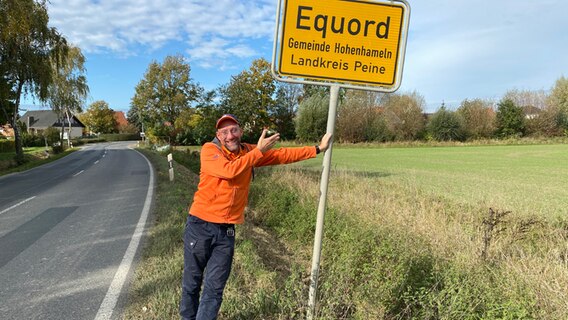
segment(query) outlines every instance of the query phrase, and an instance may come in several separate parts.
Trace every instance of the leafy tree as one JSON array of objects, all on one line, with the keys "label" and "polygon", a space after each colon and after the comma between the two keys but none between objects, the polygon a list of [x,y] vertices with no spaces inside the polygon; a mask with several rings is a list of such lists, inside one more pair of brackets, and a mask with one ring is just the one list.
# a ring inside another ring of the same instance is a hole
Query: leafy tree
[{"label": "leafy tree", "polygon": [[135,115],[139,118],[138,123],[143,124],[147,132],[159,135],[174,133],[175,131],[170,129],[179,115],[184,109],[191,108],[191,104],[197,100],[202,90],[190,77],[191,67],[180,54],[175,56],[167,56],[164,60],[162,64],[154,61],[149,65],[144,77],[137,85],[135,89],[135,94],[131,102],[131,108],[129,114],[129,119]]},{"label": "leafy tree", "polygon": [[545,109],[547,105],[547,101],[548,95],[544,90],[522,90],[514,89],[506,92],[502,100],[511,99],[516,105],[524,108],[529,107],[539,109]]},{"label": "leafy tree", "polygon": [[[84,62],[85,64],[85,58],[78,47],[70,46],[67,54],[62,57],[53,57],[51,63],[53,75],[53,81],[48,88],[48,101],[52,109],[58,114],[61,119],[66,118],[69,125],[69,132],[71,132],[71,119],[73,114],[82,112],[82,106],[89,92],[89,88],[86,81]],[[61,121],[61,141],[63,143],[64,121]],[[68,142],[70,145],[70,138]]]},{"label": "leafy tree", "polygon": [[552,109],[551,111],[557,112],[556,118],[556,122],[560,130],[564,131],[564,135],[568,135],[568,79],[563,76],[556,80],[555,85],[552,89],[549,97],[548,104]]},{"label": "leafy tree", "polygon": [[475,139],[490,138],[495,131],[495,112],[491,106],[490,102],[479,99],[469,100],[465,99],[460,105],[456,112],[462,120],[465,137],[467,139]]},{"label": "leafy tree", "polygon": [[[0,56],[0,125],[11,122],[14,116],[15,106],[14,102],[15,100],[15,93],[11,89],[10,85],[6,78],[3,77],[4,71],[1,69],[5,66],[2,62],[2,56]],[[0,43],[0,49],[2,46]]]},{"label": "leafy tree", "polygon": [[[2,125],[8,122],[12,121],[15,109],[15,106],[13,102],[9,99],[1,98],[4,95],[0,93],[0,125]],[[4,94],[6,96],[10,93],[7,90]],[[1,78],[0,80],[0,86],[1,84]],[[1,87],[0,90],[2,90]]]},{"label": "leafy tree", "polygon": [[276,90],[276,94],[275,105],[270,114],[272,122],[275,126],[276,131],[280,133],[282,139],[291,140],[295,139],[295,125],[294,120],[302,92],[301,86],[297,84],[283,83],[279,83]]},{"label": "leafy tree", "polygon": [[201,120],[195,109],[186,109],[182,110],[180,114],[176,120],[175,119],[174,127],[179,129],[176,133],[175,141],[179,144],[186,145],[190,145],[194,144],[193,130],[195,123]]},{"label": "leafy tree", "polygon": [[114,111],[110,109],[108,103],[102,100],[94,102],[90,104],[86,112],[82,115],[81,119],[89,129],[92,132],[101,134],[110,133],[115,133],[117,125],[116,120],[114,116]]},{"label": "leafy tree", "polygon": [[525,118],[524,113],[522,108],[516,105],[511,99],[505,99],[498,103],[498,109],[496,115],[497,132],[501,137],[518,136],[523,136],[525,132]]},{"label": "leafy tree", "polygon": [[389,130],[393,135],[395,140],[410,140],[417,139],[423,131],[425,126],[425,122],[423,112],[423,108],[425,104],[424,98],[415,91],[411,93],[399,94],[390,94],[386,96],[383,104],[385,117]]},{"label": "leafy tree", "polygon": [[432,116],[429,122],[427,128],[428,132],[435,140],[440,141],[460,141],[464,140],[464,132],[459,116],[455,112],[448,110],[443,106]]},{"label": "leafy tree", "polygon": [[53,146],[56,142],[60,141],[60,133],[58,129],[51,127],[50,127],[43,131],[42,130],[42,135],[46,144],[49,146]]},{"label": "leafy tree", "polygon": [[548,137],[561,136],[565,134],[565,128],[562,123],[566,123],[568,119],[564,117],[564,114],[560,111],[558,107],[554,106],[549,106],[542,110],[535,118],[526,119],[526,133],[527,135]]},{"label": "leafy tree", "polygon": [[135,126],[138,132],[143,132],[142,127],[142,123],[140,115],[140,110],[136,109],[138,108],[131,107],[128,111],[126,116],[129,123]]},{"label": "leafy tree", "polygon": [[[383,137],[386,129],[384,119],[381,114],[381,109],[379,107],[385,94],[370,91],[356,90],[347,90],[345,97],[339,107],[337,123],[337,140],[356,143],[365,141],[380,140],[384,141],[387,137]],[[380,117],[383,121],[379,121]]]},{"label": "leafy tree", "polygon": [[217,120],[223,113],[215,103],[216,95],[216,91],[209,91],[201,95],[195,109],[187,109],[183,111],[175,122],[175,126],[178,130],[176,134],[176,142],[183,145],[190,145],[194,144],[201,145],[206,142],[211,141],[215,136],[215,125]]},{"label": "leafy tree", "polygon": [[318,141],[319,138],[325,134],[329,107],[329,95],[325,95],[321,94],[315,94],[302,101],[299,106],[296,121],[296,133],[298,138],[302,141]]},{"label": "leafy tree", "polygon": [[223,113],[230,113],[236,115],[239,120],[244,131],[243,140],[254,140],[264,127],[272,125],[271,118],[271,114],[274,114],[276,104],[273,97],[276,90],[276,86],[275,81],[271,74],[269,62],[262,58],[253,61],[249,70],[244,70],[238,75],[232,77],[229,84],[220,89],[221,102],[220,107]]},{"label": "leafy tree", "polygon": [[28,93],[42,101],[46,101],[48,94],[48,87],[52,82],[52,72],[51,63],[53,56],[64,55],[68,46],[64,37],[60,35],[56,28],[48,27],[47,1],[43,0],[38,1],[30,0],[0,0],[0,81],[2,106],[6,105],[6,100],[12,100],[13,110],[11,121],[15,136],[16,154],[16,161],[21,164],[24,160],[20,131],[17,125],[17,120],[21,96]]},{"label": "leafy tree", "polygon": [[303,92],[302,96],[300,98],[300,102],[314,95],[324,96],[325,95],[329,95],[330,93],[330,88],[329,86],[317,85],[307,84],[303,84],[302,86]]}]

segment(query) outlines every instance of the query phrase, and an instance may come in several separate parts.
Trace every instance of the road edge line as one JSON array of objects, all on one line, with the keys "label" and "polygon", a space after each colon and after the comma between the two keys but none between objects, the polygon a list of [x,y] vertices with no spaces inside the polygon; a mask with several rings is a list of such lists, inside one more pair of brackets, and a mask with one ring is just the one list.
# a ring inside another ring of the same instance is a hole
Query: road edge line
[{"label": "road edge line", "polygon": [[136,150],[131,149],[141,155],[146,161],[149,167],[150,175],[150,179],[147,194],[141,215],[136,227],[129,245],[107,292],[94,319],[97,320],[102,320],[111,319],[123,286],[125,282],[141,239],[149,213],[153,196],[154,182],[154,177],[153,168],[150,162],[143,154]]}]

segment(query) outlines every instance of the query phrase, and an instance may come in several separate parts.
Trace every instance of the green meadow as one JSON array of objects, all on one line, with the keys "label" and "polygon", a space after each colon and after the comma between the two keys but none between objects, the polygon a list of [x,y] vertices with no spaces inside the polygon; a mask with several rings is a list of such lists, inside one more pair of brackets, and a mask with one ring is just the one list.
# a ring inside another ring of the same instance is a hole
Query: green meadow
[{"label": "green meadow", "polygon": [[[491,207],[514,212],[520,215],[529,215],[536,214],[547,217],[565,217],[568,213],[568,143],[555,145],[508,145],[486,146],[442,147],[395,148],[355,148],[335,147],[332,152],[332,169],[352,171],[363,175],[379,177],[385,183],[403,184],[421,189],[430,194],[458,203]],[[298,164],[319,170],[323,162],[320,157]]]}]

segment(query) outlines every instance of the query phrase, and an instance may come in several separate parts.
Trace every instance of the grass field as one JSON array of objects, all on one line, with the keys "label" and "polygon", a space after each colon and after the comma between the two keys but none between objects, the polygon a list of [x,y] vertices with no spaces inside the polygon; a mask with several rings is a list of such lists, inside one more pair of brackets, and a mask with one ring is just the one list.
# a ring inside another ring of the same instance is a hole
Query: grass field
[{"label": "grass field", "polygon": [[[480,146],[459,147],[413,148],[334,148],[332,158],[332,168],[357,172],[363,175],[380,177],[386,183],[406,184],[454,202],[509,210],[521,215],[530,215],[535,214],[551,218],[566,217],[568,213],[568,144],[552,145]],[[296,165],[319,169],[322,163],[320,158],[303,162]]]},{"label": "grass field", "polygon": [[44,147],[31,147],[27,148],[23,148],[26,161],[23,165],[17,165],[15,159],[15,152],[6,152],[0,153],[0,175],[8,174],[10,173],[24,171],[32,168],[58,159],[67,155],[71,152],[75,151],[77,149],[69,149],[62,153],[58,154],[46,154]]}]

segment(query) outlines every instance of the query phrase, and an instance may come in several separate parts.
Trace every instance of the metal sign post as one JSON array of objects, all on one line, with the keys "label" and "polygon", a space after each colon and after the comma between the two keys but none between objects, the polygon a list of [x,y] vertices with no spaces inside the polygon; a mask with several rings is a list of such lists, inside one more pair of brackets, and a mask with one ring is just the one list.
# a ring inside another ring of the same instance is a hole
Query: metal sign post
[{"label": "metal sign post", "polygon": [[[401,83],[410,13],[410,7],[406,0],[277,0],[276,28],[271,71],[274,78],[280,81],[305,84],[330,86],[330,101],[326,132],[334,135],[339,92],[340,88],[367,90],[382,92],[395,92]],[[323,232],[323,228],[332,152],[332,140],[324,156],[312,262],[307,319],[314,319]]]},{"label": "metal sign post", "polygon": [[321,247],[323,234],[324,218],[326,206],[329,176],[331,164],[333,141],[333,136],[335,132],[335,126],[337,110],[339,87],[338,85],[332,85],[330,88],[330,103],[327,122],[327,133],[332,133],[332,139],[330,142],[329,148],[325,151],[323,162],[322,176],[320,184],[320,196],[317,215],[311,271],[311,282],[309,292],[308,313],[307,318],[312,320],[315,312],[315,307],[319,269],[321,253]]}]

